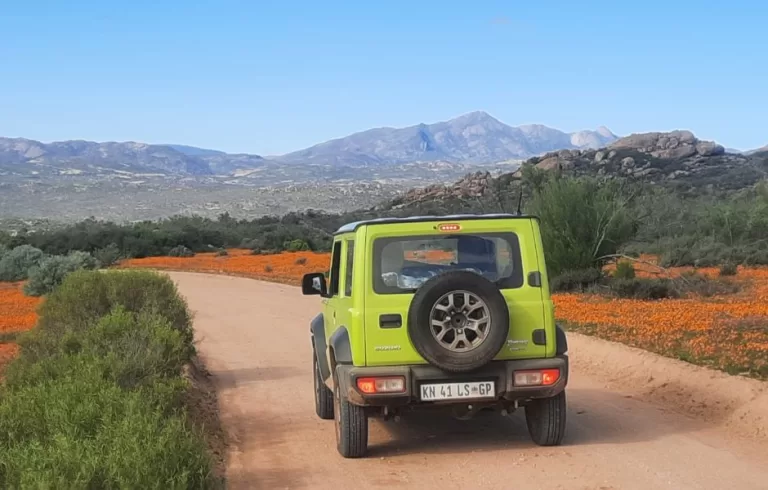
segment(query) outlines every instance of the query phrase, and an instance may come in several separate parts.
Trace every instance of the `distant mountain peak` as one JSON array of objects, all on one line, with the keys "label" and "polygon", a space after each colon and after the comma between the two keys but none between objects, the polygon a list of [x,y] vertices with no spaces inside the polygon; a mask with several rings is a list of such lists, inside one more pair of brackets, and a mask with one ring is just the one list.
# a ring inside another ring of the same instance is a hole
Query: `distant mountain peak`
[{"label": "distant mountain peak", "polygon": [[602,125],[597,128],[596,132],[600,135],[606,138],[613,138],[617,139],[619,137],[616,135],[609,129],[605,126]]},{"label": "distant mountain peak", "polygon": [[379,128],[352,134],[278,157],[278,161],[297,164],[306,163],[325,165],[381,165],[423,161],[439,161],[477,163],[489,163],[523,159],[552,150],[582,148],[595,148],[607,145],[618,138],[604,126],[595,131],[582,131],[575,133],[567,133],[539,124],[531,124],[515,127],[503,123],[485,111],[480,110],[463,114],[449,120],[430,124],[423,123],[403,128]]}]

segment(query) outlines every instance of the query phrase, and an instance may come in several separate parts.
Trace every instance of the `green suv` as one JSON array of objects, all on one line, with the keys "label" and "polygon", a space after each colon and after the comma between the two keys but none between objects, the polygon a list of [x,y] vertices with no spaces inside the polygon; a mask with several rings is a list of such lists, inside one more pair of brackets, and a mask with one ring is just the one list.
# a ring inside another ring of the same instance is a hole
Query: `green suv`
[{"label": "green suv", "polygon": [[367,451],[369,417],[397,418],[407,410],[445,408],[463,420],[482,410],[495,409],[505,415],[523,406],[531,439],[539,445],[560,445],[565,430],[568,363],[565,333],[555,325],[538,218],[519,215],[503,214],[381,219],[346,224],[335,233],[329,273],[306,274],[302,282],[303,294],[322,296],[324,309],[311,323],[316,414],[322,419],[335,419],[338,450],[343,457],[362,457]]}]

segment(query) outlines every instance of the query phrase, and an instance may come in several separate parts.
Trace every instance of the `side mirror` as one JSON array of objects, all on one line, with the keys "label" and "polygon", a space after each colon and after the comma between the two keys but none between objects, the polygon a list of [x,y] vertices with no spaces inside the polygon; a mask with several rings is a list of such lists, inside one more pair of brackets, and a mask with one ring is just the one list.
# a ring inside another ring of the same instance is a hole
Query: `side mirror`
[{"label": "side mirror", "polygon": [[327,296],[327,286],[325,276],[323,273],[311,273],[303,276],[302,281],[302,293],[305,295],[319,295],[323,297]]}]

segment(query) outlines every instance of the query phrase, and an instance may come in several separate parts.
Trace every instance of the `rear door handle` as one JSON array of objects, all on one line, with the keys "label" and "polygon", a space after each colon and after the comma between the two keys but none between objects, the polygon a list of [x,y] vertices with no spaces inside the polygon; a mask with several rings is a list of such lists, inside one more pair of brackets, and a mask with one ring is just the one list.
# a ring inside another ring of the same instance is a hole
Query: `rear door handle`
[{"label": "rear door handle", "polygon": [[400,314],[384,314],[379,316],[380,322],[380,328],[400,328],[402,325],[402,318]]}]

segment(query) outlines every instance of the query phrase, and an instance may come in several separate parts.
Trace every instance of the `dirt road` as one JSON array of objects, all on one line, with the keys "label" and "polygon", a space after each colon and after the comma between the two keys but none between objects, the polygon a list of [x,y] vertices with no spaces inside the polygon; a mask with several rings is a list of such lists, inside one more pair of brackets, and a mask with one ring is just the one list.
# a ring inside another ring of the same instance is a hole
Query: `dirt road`
[{"label": "dirt road", "polygon": [[227,475],[231,488],[320,488],[519,489],[768,489],[768,446],[751,439],[738,439],[723,430],[650,403],[628,397],[631,387],[621,393],[605,390],[603,380],[574,371],[569,388],[569,422],[564,446],[540,449],[529,441],[522,412],[506,418],[491,413],[463,423],[446,416],[405,418],[400,423],[371,421],[369,459],[344,461],[335,451],[333,421],[321,421],[314,415],[308,323],[320,308],[318,299],[302,297],[296,288],[233,277],[172,273],[194,312],[200,353],[212,373],[219,392],[222,421],[232,443]]}]

